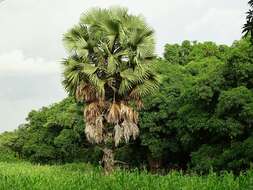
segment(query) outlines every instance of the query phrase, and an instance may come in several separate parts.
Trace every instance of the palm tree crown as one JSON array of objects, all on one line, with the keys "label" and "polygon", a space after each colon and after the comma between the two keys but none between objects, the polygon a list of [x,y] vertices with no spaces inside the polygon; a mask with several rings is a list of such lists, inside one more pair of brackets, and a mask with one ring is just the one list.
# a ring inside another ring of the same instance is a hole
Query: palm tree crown
[{"label": "palm tree crown", "polygon": [[[128,14],[127,9],[121,8],[115,8],[105,9],[95,8],[82,15],[79,24],[75,26],[64,35],[64,43],[69,53],[69,57],[63,61],[64,71],[64,77],[63,84],[70,95],[74,95],[78,100],[86,103],[86,107],[84,111],[84,115],[86,123],[85,132],[89,141],[96,143],[105,143],[108,141],[113,140],[116,146],[124,139],[127,143],[132,136],[135,139],[139,134],[138,123],[138,114],[137,110],[142,107],[142,97],[150,93],[158,88],[158,78],[152,68],[152,61],[154,57],[154,43],[153,30],[148,27],[145,21],[142,17]],[[111,127],[113,132],[108,132]]]},{"label": "palm tree crown", "polygon": [[251,0],[247,3],[249,4],[251,8],[247,13],[247,18],[246,16],[247,21],[243,28],[243,32],[245,35],[246,36],[250,35],[251,37],[252,42],[253,40],[253,0]]}]

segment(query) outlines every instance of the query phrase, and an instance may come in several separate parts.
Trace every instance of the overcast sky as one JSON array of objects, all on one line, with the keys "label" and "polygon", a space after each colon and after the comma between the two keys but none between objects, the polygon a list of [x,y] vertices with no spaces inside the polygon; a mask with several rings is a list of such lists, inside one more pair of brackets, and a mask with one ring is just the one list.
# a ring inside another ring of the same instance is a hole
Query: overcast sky
[{"label": "overcast sky", "polygon": [[230,44],[241,37],[241,28],[245,20],[245,13],[248,9],[247,0],[27,0],[0,0],[0,119],[0,132],[12,130],[25,121],[26,116],[31,109],[37,109],[63,99],[66,95],[61,85],[61,71],[60,60],[66,56],[62,43],[62,36],[64,32],[78,22],[81,13],[92,7],[108,7],[114,5],[119,5],[128,7],[130,12],[136,14],[141,14],[146,17],[148,23],[156,30],[157,54],[162,55],[164,43],[179,43],[186,39],[190,40],[207,41],[214,41],[220,44]]}]

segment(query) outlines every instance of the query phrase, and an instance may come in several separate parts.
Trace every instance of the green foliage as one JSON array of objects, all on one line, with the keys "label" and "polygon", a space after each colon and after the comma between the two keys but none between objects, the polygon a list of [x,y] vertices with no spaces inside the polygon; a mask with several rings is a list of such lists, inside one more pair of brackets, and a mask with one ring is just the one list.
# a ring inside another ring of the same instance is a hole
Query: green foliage
[{"label": "green foliage", "polygon": [[240,118],[241,114],[245,112],[244,107],[249,107],[249,105],[253,103],[253,92],[245,87],[244,86],[240,86],[240,87],[235,88],[225,91],[223,91],[220,95],[219,99],[219,103],[217,105],[217,114],[221,115],[229,116]]},{"label": "green foliage", "polygon": [[84,126],[82,112],[82,106],[76,104],[73,98],[67,98],[62,101],[49,107],[44,107],[37,111],[34,110],[29,113],[27,119],[27,123],[19,128],[18,130],[13,132],[13,137],[6,141],[5,147],[9,147],[12,151],[16,152],[18,156],[36,162],[46,163],[55,162],[71,162],[75,160],[84,160],[88,162],[95,162],[99,159],[94,156],[92,161],[89,155],[85,155],[87,151],[93,152],[93,147],[88,147],[84,132]]},{"label": "green foliage", "polygon": [[192,153],[192,159],[193,169],[199,172],[208,172],[211,168],[216,171],[227,170],[231,170],[240,173],[240,172],[243,168],[244,170],[251,167],[252,166],[252,162],[253,138],[251,135],[250,137],[241,142],[235,142],[231,143],[231,145],[223,147],[221,146],[223,145],[202,145],[199,149],[198,151]]},{"label": "green foliage", "polygon": [[18,161],[17,160],[15,157],[15,153],[16,155],[15,151],[12,151],[10,147],[14,146],[13,145],[13,141],[16,137],[16,135],[14,133],[10,132],[7,132],[0,134],[0,161],[10,162],[14,161]]},{"label": "green foliage", "polygon": [[140,122],[141,130],[141,138],[143,146],[148,146],[151,154],[154,158],[160,157],[164,154],[166,149],[170,148],[174,152],[178,150],[178,149],[174,135],[173,127],[170,126],[171,121],[170,117],[172,117],[178,108],[177,103],[179,95],[180,97],[181,92],[187,89],[187,85],[185,83],[188,78],[185,78],[186,72],[183,67],[179,65],[169,64],[164,61],[160,61],[157,65],[157,70],[162,76],[162,84],[159,91],[155,95],[147,97],[144,102],[145,106],[141,114],[141,124]]},{"label": "green foliage", "polygon": [[214,43],[212,42],[196,43],[198,42],[183,41],[181,45],[177,44],[167,44],[165,45],[164,58],[170,62],[168,63],[184,65],[185,65],[192,62],[190,61],[197,61],[202,59],[205,58],[215,57],[224,61],[227,57],[229,52],[229,47],[225,45],[222,45],[218,46]]},{"label": "green foliage", "polygon": [[240,145],[244,146],[244,141],[249,142],[252,131],[252,102],[253,98],[252,73],[253,62],[252,55],[252,48],[248,40],[242,40],[234,43],[231,47],[223,46],[218,46],[213,43],[208,42],[204,43],[192,43],[190,52],[188,56],[189,61],[185,64],[177,63],[172,63],[171,59],[181,59],[183,58],[170,56],[169,48],[177,47],[179,49],[183,47],[176,45],[171,46],[167,44],[165,48],[165,58],[170,62],[160,61],[160,72],[164,79],[160,91],[153,96],[146,98],[146,106],[141,116],[141,123],[142,131],[141,135],[142,145],[147,147],[153,158],[161,161],[169,167],[189,168],[199,172],[208,172],[211,168],[217,171],[226,170],[232,170],[236,172],[249,168],[252,161],[251,156],[244,153],[238,153]]}]

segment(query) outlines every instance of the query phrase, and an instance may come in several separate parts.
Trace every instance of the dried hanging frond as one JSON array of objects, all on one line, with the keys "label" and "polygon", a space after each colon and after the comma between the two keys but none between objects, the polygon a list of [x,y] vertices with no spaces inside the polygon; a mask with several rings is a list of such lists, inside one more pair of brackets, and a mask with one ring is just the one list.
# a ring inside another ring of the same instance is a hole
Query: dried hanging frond
[{"label": "dried hanging frond", "polygon": [[110,123],[115,124],[119,122],[121,118],[120,110],[120,106],[116,103],[112,103],[111,107],[109,108],[109,112],[107,116],[107,121]]},{"label": "dried hanging frond", "polygon": [[132,122],[134,122],[134,112],[132,108],[129,108],[129,110],[126,115],[127,121]]},{"label": "dried hanging frond", "polygon": [[140,99],[140,95],[137,89],[138,88],[136,88],[132,90],[129,95],[129,98],[136,100]]},{"label": "dried hanging frond", "polygon": [[106,105],[106,101],[104,100],[105,99],[100,97],[98,101],[99,102],[99,106],[102,108],[104,108]]},{"label": "dried hanging frond", "polygon": [[82,101],[90,102],[96,100],[97,98],[97,94],[95,88],[89,84],[85,83],[83,83],[79,85],[76,90],[76,96],[77,100]]},{"label": "dried hanging frond", "polygon": [[123,101],[120,103],[120,113],[122,118],[125,119],[127,118],[125,118],[126,116],[127,111],[128,113],[129,108]]},{"label": "dried hanging frond", "polygon": [[102,142],[103,140],[103,126],[104,128],[103,123],[103,118],[104,117],[100,116],[96,119],[96,123],[94,127],[94,133],[95,131],[94,136],[94,138],[93,136],[95,143],[96,143],[98,144]]},{"label": "dried hanging frond", "polygon": [[101,115],[97,117],[95,121],[95,125],[98,127],[103,129],[104,125],[103,124],[103,115],[102,117]]},{"label": "dried hanging frond", "polygon": [[120,108],[121,118],[125,120],[131,120],[132,122],[133,118],[133,112],[132,108],[126,105],[122,102],[121,101]]},{"label": "dried hanging frond", "polygon": [[138,124],[139,118],[139,113],[137,111],[133,111],[133,123]]},{"label": "dried hanging frond", "polygon": [[124,120],[121,125],[123,127],[123,131],[125,142],[128,143],[130,139],[130,137],[132,134],[131,135],[131,130],[129,125],[127,121],[125,120]]},{"label": "dried hanging frond", "polygon": [[122,103],[121,106],[121,116],[124,120],[135,123],[136,125],[138,122],[138,112],[137,112],[130,107],[125,105],[125,104]]},{"label": "dried hanging frond", "polygon": [[95,124],[86,123],[85,132],[86,136],[88,140],[89,141],[93,143],[101,143],[103,140],[103,118],[104,117],[100,116],[95,119]]},{"label": "dried hanging frond", "polygon": [[85,131],[86,137],[89,142],[93,142],[93,137],[94,131],[93,130],[94,126],[87,123],[86,122]]},{"label": "dried hanging frond", "polygon": [[131,136],[132,136],[134,140],[138,137],[139,133],[139,130],[138,126],[134,123],[133,122],[124,120],[122,124],[120,125],[123,127],[124,133],[124,137],[126,142],[128,143]]},{"label": "dried hanging frond", "polygon": [[144,105],[141,99],[137,99],[135,102],[135,104],[138,110],[142,109],[144,106]]},{"label": "dried hanging frond", "polygon": [[131,132],[134,140],[139,136],[139,130],[138,126],[134,123],[130,123],[132,122],[129,123]]},{"label": "dried hanging frond", "polygon": [[138,89],[134,88],[136,89],[133,89],[129,95],[129,98],[135,101],[135,104],[138,110],[141,110],[139,109],[143,108],[144,105],[141,99],[141,97],[138,91]]},{"label": "dried hanging frond", "polygon": [[115,134],[114,132],[114,138],[115,146],[117,147],[119,144],[124,135],[124,131],[123,127],[121,127],[118,123],[116,126],[115,124],[114,130]]},{"label": "dried hanging frond", "polygon": [[84,111],[84,115],[86,122],[86,123],[95,124],[96,118],[97,118],[101,115],[100,108],[99,104],[96,102],[94,102],[88,105],[87,106]]},{"label": "dried hanging frond", "polygon": [[85,86],[85,84],[81,83],[83,84],[81,84],[78,86],[77,87],[75,95],[78,101],[83,101],[84,99],[85,94],[83,90],[83,89]]}]

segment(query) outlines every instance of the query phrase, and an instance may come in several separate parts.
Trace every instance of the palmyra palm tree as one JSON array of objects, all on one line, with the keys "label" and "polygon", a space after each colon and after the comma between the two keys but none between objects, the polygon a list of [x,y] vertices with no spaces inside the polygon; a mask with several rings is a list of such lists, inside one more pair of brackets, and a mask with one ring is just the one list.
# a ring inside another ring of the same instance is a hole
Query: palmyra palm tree
[{"label": "palmyra palm tree", "polygon": [[136,139],[139,133],[138,122],[138,110],[143,106],[142,97],[149,94],[159,87],[158,78],[152,68],[152,63],[154,56],[154,45],[153,30],[149,28],[142,17],[128,14],[127,9],[121,8],[115,8],[105,9],[95,8],[82,15],[79,24],[75,26],[64,35],[64,43],[69,53],[69,57],[63,60],[64,72],[64,77],[63,84],[70,95],[74,95],[78,101],[83,101],[85,104],[84,114],[85,124],[85,133],[88,141],[101,145],[104,153],[103,158],[104,169],[107,173],[113,170],[114,162],[114,148],[124,141],[129,142],[130,138]]},{"label": "palmyra palm tree", "polygon": [[252,43],[253,41],[253,0],[251,0],[247,3],[249,4],[251,8],[247,13],[247,21],[243,28],[243,32],[245,35],[246,36],[250,35],[251,37]]}]

